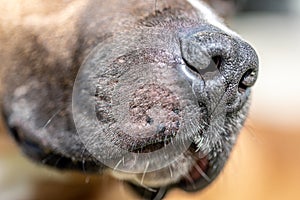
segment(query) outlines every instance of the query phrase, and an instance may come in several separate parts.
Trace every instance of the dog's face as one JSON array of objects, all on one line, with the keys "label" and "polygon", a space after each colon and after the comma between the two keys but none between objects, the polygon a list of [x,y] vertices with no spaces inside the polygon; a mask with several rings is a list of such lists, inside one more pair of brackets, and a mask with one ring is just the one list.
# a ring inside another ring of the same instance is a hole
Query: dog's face
[{"label": "dog's face", "polygon": [[[63,169],[76,169],[86,172],[107,172],[120,179],[128,180],[135,184],[146,188],[179,187],[189,191],[199,190],[210,183],[218,174],[224,165],[236,140],[238,132],[245,120],[249,104],[250,88],[257,78],[258,60],[255,51],[235,33],[228,29],[203,2],[197,0],[135,1],[92,1],[87,2],[74,1],[69,4],[64,4],[56,11],[34,14],[28,13],[14,26],[3,23],[1,28],[7,32],[1,36],[3,49],[1,69],[3,89],[1,106],[8,126],[25,153],[37,161]],[[7,35],[14,35],[13,39]]]}]

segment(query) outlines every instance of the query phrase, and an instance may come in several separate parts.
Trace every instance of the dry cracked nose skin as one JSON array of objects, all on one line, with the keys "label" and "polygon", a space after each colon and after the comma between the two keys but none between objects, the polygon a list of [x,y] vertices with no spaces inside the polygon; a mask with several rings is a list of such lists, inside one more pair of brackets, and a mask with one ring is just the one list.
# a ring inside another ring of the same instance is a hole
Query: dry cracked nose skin
[{"label": "dry cracked nose skin", "polygon": [[152,125],[157,127],[156,133],[164,134],[167,136],[171,134],[175,134],[176,130],[178,130],[179,126],[180,115],[179,114],[180,110],[180,106],[178,98],[169,90],[160,86],[156,84],[152,84],[148,85],[145,85],[137,89],[133,94],[134,98],[129,104],[130,112],[130,116],[133,123],[137,123],[137,125],[150,126]]}]

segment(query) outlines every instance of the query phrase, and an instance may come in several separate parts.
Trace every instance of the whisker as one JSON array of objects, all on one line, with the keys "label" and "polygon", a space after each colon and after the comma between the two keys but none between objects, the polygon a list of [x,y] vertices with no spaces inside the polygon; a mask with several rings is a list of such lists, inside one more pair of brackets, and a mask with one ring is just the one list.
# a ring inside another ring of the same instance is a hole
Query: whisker
[{"label": "whisker", "polygon": [[196,164],[195,167],[196,169],[200,174],[207,182],[211,182],[211,180],[207,175],[201,168],[200,166]]},{"label": "whisker", "polygon": [[51,160],[49,159],[53,158],[54,154],[51,154],[47,156],[43,159],[42,160],[41,162],[44,164],[46,164],[48,160]]},{"label": "whisker", "polygon": [[117,163],[113,169],[113,171],[116,171],[119,165],[122,163],[124,164],[124,157],[123,155],[122,159],[120,159],[118,163]]},{"label": "whisker", "polygon": [[85,158],[84,160],[83,155],[86,149],[84,145],[83,144],[83,149],[81,153],[81,157],[82,163],[81,161],[82,166],[82,170],[85,175],[86,173],[85,162]]},{"label": "whisker", "polygon": [[85,163],[85,159],[83,159],[81,163],[82,163],[82,170],[84,174],[86,174],[86,170],[85,165],[86,161]]},{"label": "whisker", "polygon": [[54,165],[56,168],[63,157],[59,157],[56,161]]},{"label": "whisker", "polygon": [[251,138],[251,140],[258,144],[259,145],[264,145],[266,140],[265,139],[261,134],[258,134],[258,133],[263,131],[261,129],[260,131],[258,127],[254,127],[254,123],[251,122],[252,120],[250,116],[247,120],[249,121],[246,123],[244,127],[248,134],[250,134]]},{"label": "whisker", "polygon": [[151,192],[157,192],[157,189],[152,188],[147,186],[143,184],[140,184],[141,186]]},{"label": "whisker", "polygon": [[184,177],[189,181],[193,188],[196,188],[196,186],[193,179],[192,178],[189,174],[184,175]]},{"label": "whisker", "polygon": [[149,160],[146,165],[145,169],[142,176],[140,184],[143,185],[143,182],[147,171],[150,163],[149,164]]},{"label": "whisker", "polygon": [[[90,146],[89,145],[92,141],[94,138],[93,136],[92,138],[91,138],[88,140],[86,145],[83,145],[83,150],[81,152],[81,159],[82,169],[83,173],[87,173],[86,163],[86,159],[84,157],[84,153],[87,149],[86,146]],[[95,164],[97,164],[94,160],[90,159],[92,160],[89,160],[89,162],[91,161]]]},{"label": "whisker", "polygon": [[55,116],[57,116],[62,109],[63,108],[61,108],[57,110],[49,119],[42,128],[43,129],[44,129],[51,123]]},{"label": "whisker", "polygon": [[174,177],[173,176],[173,172],[170,165],[168,166],[170,174],[170,178]]},{"label": "whisker", "polygon": [[151,192],[157,192],[157,190],[144,185],[142,185],[144,188]]}]

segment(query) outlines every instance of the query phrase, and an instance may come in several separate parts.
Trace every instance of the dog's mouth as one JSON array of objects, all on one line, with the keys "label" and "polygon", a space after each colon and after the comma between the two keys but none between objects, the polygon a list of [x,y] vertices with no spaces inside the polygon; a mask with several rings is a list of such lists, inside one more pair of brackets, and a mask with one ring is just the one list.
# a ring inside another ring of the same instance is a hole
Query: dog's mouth
[{"label": "dog's mouth", "polygon": [[224,162],[220,162],[219,155],[217,155],[212,159],[210,155],[204,155],[203,153],[199,152],[196,144],[192,143],[186,152],[187,156],[192,156],[194,161],[187,173],[182,175],[180,179],[175,183],[160,187],[155,188],[151,188],[143,186],[136,184],[129,183],[135,192],[136,192],[141,196],[146,199],[162,199],[168,191],[174,188],[179,188],[185,191],[190,192],[194,192],[199,191],[210,184],[218,175],[224,166]]},{"label": "dog's mouth", "polygon": [[195,142],[194,144],[193,142],[189,149],[189,152],[193,152],[193,156],[195,160],[195,162],[192,166],[190,170],[180,181],[178,185],[181,188],[188,191],[199,190],[200,185],[198,184],[204,180],[210,183],[211,179],[207,174],[209,167],[209,161],[207,156],[202,155],[198,152],[197,151],[196,153],[197,149]]},{"label": "dog's mouth", "polygon": [[177,187],[190,192],[198,191],[202,189],[208,185],[217,177],[224,165],[225,164],[220,162],[217,155],[213,158],[209,158],[212,157],[208,155],[204,155],[198,151],[197,152],[196,144],[194,143],[193,142],[189,149],[189,152],[192,153],[194,159],[194,163],[187,174],[182,177],[178,183],[173,186]]},{"label": "dog's mouth", "polygon": [[194,164],[189,172],[188,176],[182,179],[180,183],[181,188],[185,189],[186,190],[198,190],[198,188],[197,186],[200,180],[204,179],[208,182],[210,182],[210,178],[208,177],[207,172],[209,166],[209,162],[207,158],[207,156],[196,161],[196,163]]}]

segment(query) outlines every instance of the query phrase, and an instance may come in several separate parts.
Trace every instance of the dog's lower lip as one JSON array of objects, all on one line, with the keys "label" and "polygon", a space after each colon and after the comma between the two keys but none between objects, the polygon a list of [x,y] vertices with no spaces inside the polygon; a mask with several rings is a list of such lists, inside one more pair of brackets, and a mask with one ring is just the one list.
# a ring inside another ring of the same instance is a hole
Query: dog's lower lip
[{"label": "dog's lower lip", "polygon": [[197,190],[197,183],[201,180],[203,179],[207,181],[208,183],[210,180],[210,179],[206,173],[209,167],[209,161],[207,157],[208,156],[204,156],[206,157],[198,158],[195,163],[191,168],[188,174],[184,175],[179,184],[181,188],[185,189],[186,188],[190,188],[188,189],[189,191],[191,187],[192,190]]}]

